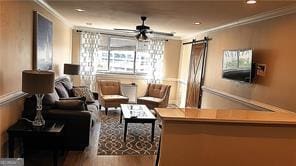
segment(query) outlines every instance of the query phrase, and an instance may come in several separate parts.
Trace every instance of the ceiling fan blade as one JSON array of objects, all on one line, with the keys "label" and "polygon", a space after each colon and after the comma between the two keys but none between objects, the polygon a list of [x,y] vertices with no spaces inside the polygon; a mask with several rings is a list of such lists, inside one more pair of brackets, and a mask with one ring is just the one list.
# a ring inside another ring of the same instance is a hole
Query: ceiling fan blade
[{"label": "ceiling fan blade", "polygon": [[154,31],[149,31],[146,33],[156,34],[154,35],[168,36],[174,36],[174,33],[158,32]]},{"label": "ceiling fan blade", "polygon": [[121,31],[134,32],[140,32],[138,30],[126,29],[120,29],[114,28],[114,30]]}]

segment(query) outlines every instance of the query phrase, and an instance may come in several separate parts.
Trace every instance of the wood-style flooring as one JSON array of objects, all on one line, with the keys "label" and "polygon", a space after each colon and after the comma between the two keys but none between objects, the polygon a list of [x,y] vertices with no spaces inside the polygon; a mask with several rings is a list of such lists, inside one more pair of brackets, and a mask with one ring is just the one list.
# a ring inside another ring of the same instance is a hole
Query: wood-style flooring
[{"label": "wood-style flooring", "polygon": [[[68,151],[63,155],[59,155],[59,160],[58,165],[61,166],[154,166],[155,156],[135,156],[125,155],[127,156],[119,155],[97,155],[97,152],[99,136],[100,123],[97,123],[93,128],[92,134],[90,138],[90,146],[83,151]],[[28,156],[29,157],[27,161],[25,161],[25,165],[34,166],[49,166],[53,165],[52,158],[52,154],[49,152],[41,152],[36,154],[34,153]]]}]

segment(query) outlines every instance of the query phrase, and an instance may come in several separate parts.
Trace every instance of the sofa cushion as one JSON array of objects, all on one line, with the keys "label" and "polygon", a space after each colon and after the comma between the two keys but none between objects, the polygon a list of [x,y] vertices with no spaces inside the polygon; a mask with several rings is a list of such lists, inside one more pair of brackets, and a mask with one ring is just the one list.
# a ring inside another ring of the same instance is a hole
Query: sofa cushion
[{"label": "sofa cushion", "polygon": [[159,98],[162,98],[165,94],[167,87],[166,85],[158,84],[150,84],[149,88],[148,89],[148,96]]},{"label": "sofa cushion", "polygon": [[120,95],[121,93],[120,86],[120,82],[116,81],[109,81],[103,80],[105,81],[99,81],[99,85],[102,93],[102,95]]},{"label": "sofa cushion", "polygon": [[43,100],[43,104],[46,105],[55,105],[55,102],[59,100],[59,97],[56,91],[55,89],[53,93],[45,94]]},{"label": "sofa cushion", "polygon": [[78,110],[83,111],[81,110],[86,110],[84,102],[80,100],[60,100],[55,102],[57,110],[58,109],[73,110]]},{"label": "sofa cushion", "polygon": [[94,96],[93,95],[91,91],[88,87],[84,86],[80,86],[78,87],[73,87],[73,90],[74,96],[84,97],[86,98],[86,102],[88,103],[92,103],[95,102]]},{"label": "sofa cushion", "polygon": [[68,98],[69,96],[68,92],[61,82],[57,82],[55,85],[55,88],[60,98]]},{"label": "sofa cushion", "polygon": [[139,97],[138,100],[147,101],[149,102],[160,103],[162,102],[162,99],[153,97]]},{"label": "sofa cushion", "polygon": [[128,100],[128,97],[123,96],[119,95],[104,95],[102,96],[105,101],[111,101],[124,100]]},{"label": "sofa cushion", "polygon": [[97,112],[99,109],[99,103],[100,102],[96,101],[93,103],[88,103],[87,106],[87,110],[91,112]]}]

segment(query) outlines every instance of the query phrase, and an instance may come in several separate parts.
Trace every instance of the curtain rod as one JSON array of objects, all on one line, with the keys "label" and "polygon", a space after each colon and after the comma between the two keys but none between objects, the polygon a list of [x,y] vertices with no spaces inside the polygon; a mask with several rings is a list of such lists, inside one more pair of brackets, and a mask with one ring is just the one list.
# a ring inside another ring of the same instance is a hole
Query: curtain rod
[{"label": "curtain rod", "polygon": [[197,40],[193,39],[194,40],[190,42],[186,42],[182,44],[184,45],[191,44],[204,43],[208,42],[208,41],[213,39],[207,37],[203,37],[205,38],[201,40]]},{"label": "curtain rod", "polygon": [[[110,33],[98,32],[93,32],[96,33],[106,35],[115,36],[124,37],[131,38],[135,38],[135,36],[130,35],[126,35],[114,34]],[[90,32],[88,31],[80,30],[76,30],[76,32]],[[168,39],[155,38],[153,39],[158,39],[166,41],[168,41]]]},{"label": "curtain rod", "polygon": [[131,35],[118,34],[116,34],[101,32],[96,32],[84,30],[76,30],[76,32],[90,32],[104,35],[120,36],[121,37],[135,37]]}]

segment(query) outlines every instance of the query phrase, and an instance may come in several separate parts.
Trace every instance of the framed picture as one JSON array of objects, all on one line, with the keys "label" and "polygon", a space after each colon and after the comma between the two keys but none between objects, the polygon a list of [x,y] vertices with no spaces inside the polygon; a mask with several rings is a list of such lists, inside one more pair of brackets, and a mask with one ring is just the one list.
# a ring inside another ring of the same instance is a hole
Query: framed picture
[{"label": "framed picture", "polygon": [[33,69],[36,70],[52,70],[53,66],[53,23],[45,17],[40,14],[36,11],[34,11],[33,14]]}]

